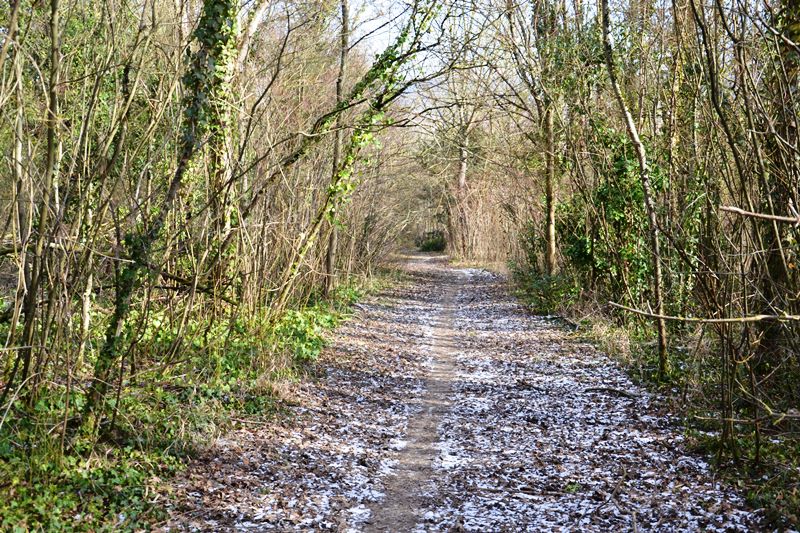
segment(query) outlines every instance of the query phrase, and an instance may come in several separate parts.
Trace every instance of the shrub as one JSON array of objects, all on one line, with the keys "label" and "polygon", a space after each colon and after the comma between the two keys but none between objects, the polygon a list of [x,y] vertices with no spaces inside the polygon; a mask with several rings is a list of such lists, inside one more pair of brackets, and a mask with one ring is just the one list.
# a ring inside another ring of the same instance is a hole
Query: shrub
[{"label": "shrub", "polygon": [[441,252],[445,250],[446,244],[446,240],[444,234],[441,230],[433,230],[425,233],[416,239],[416,244],[419,250],[423,252]]},{"label": "shrub", "polygon": [[530,306],[536,313],[547,314],[554,314],[571,306],[576,302],[580,291],[573,278],[565,274],[546,275],[528,271],[523,273],[517,269],[514,273],[517,286],[518,296]]}]

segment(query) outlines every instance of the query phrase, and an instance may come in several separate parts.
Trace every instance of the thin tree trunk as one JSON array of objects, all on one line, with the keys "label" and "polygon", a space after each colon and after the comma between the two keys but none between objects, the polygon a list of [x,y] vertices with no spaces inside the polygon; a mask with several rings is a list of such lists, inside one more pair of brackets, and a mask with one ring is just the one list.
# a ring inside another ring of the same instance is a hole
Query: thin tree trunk
[{"label": "thin tree trunk", "polygon": [[[341,34],[339,70],[336,82],[336,105],[340,106],[344,98],[344,85],[349,47],[349,9],[348,0],[341,0],[340,4],[342,25]],[[335,219],[331,224],[330,234],[326,256],[325,267],[326,276],[325,277],[324,290],[326,297],[335,286],[336,266],[336,258],[338,243],[338,233]],[[336,117],[333,152],[332,173],[334,179],[339,171],[343,133],[343,122],[342,113]]]},{"label": "thin tree trunk", "polygon": [[546,225],[546,236],[545,267],[548,275],[554,274],[556,267],[556,240],[555,217],[555,200],[554,193],[555,171],[555,140],[552,105],[548,104],[545,114],[545,132],[547,145],[546,156],[546,171],[545,198],[547,214]]},{"label": "thin tree trunk", "polygon": [[[19,242],[18,275],[16,295],[7,336],[5,340],[5,348],[13,346],[25,296],[25,292],[30,285],[28,262],[28,245],[32,226],[33,200],[32,183],[24,161],[23,139],[24,113],[24,99],[22,77],[22,63],[24,56],[19,53],[19,49],[15,47],[14,62],[16,81],[16,103],[14,145],[12,155],[13,161],[14,199],[16,203],[15,224]],[[13,374],[17,371],[20,361],[19,353],[13,363],[13,371],[6,365],[2,368],[6,384],[0,400],[0,405],[5,404],[5,398],[13,381]]]},{"label": "thin tree trunk", "polygon": [[[0,47],[0,73],[2,73],[9,47],[15,41],[18,28],[19,15],[21,0],[16,0],[12,2],[11,13],[7,27],[6,34],[3,39],[2,47]],[[18,48],[17,43],[14,47]],[[16,57],[16,53],[13,55]]]},{"label": "thin tree trunk", "polygon": [[605,60],[611,86],[620,109],[621,114],[625,122],[628,135],[635,149],[639,165],[639,174],[648,218],[652,257],[653,275],[653,289],[655,301],[655,313],[661,316],[656,319],[657,326],[659,363],[658,378],[663,379],[668,369],[666,322],[663,317],[664,311],[662,288],[662,278],[660,240],[659,232],[645,148],[638,135],[638,131],[620,88],[616,76],[609,30],[609,0],[602,0],[602,29]]},{"label": "thin tree trunk", "polygon": [[[210,125],[201,122],[200,116],[215,113],[217,109],[209,109],[208,95],[213,93],[220,81],[208,75],[208,69],[218,68],[219,62],[224,60],[224,50],[231,42],[213,41],[201,28],[208,25],[221,26],[234,23],[230,18],[236,15],[231,4],[221,12],[218,5],[207,2],[203,7],[200,23],[194,37],[200,41],[200,47],[193,55],[190,71],[183,79],[187,86],[187,94],[183,103],[184,113],[177,165],[160,209],[144,235],[128,234],[125,239],[130,259],[122,269],[116,281],[116,291],[113,314],[106,328],[105,338],[94,367],[93,379],[88,392],[81,423],[91,431],[98,429],[99,416],[98,411],[105,399],[111,379],[112,368],[120,356],[123,329],[128,318],[133,296],[140,283],[141,273],[151,265],[152,249],[159,238],[178,197],[184,179],[193,158],[206,137]],[[234,39],[232,34],[223,35],[222,39]]]},{"label": "thin tree trunk", "polygon": [[[22,363],[21,381],[25,381],[28,377],[31,362],[34,340],[38,294],[41,283],[43,266],[45,259],[45,246],[48,232],[51,198],[59,170],[59,154],[60,150],[58,137],[59,117],[59,102],[58,97],[61,62],[61,45],[59,0],[51,0],[50,27],[51,44],[50,51],[50,67],[48,93],[46,175],[44,181],[37,228],[37,237],[34,252],[29,265],[28,283],[23,306],[25,318],[23,328],[22,347],[19,355]],[[14,378],[13,373],[7,385],[11,385]]]},{"label": "thin tree trunk", "polygon": [[461,258],[467,258],[469,250],[468,241],[467,198],[468,142],[465,132],[459,150],[459,165],[457,178],[456,207],[457,212],[456,217],[455,232],[456,248],[461,256]]}]

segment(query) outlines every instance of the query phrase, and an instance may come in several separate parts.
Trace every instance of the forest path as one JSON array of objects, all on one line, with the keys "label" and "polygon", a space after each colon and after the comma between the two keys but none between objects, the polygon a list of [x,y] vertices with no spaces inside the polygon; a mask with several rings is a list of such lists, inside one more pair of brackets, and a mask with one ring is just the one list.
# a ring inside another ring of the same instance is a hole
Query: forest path
[{"label": "forest path", "polygon": [[218,441],[175,486],[173,513],[166,529],[208,531],[356,531],[433,532],[456,531],[751,531],[758,528],[758,513],[749,512],[740,496],[714,479],[707,462],[685,450],[680,427],[656,409],[649,394],[632,383],[613,361],[545,318],[531,316],[508,293],[503,278],[483,270],[450,268],[441,256],[410,257],[406,268],[410,281],[366,300],[355,317],[339,327],[317,367],[318,378],[302,382],[291,391],[294,417],[279,425],[239,430]]},{"label": "forest path", "polygon": [[436,474],[434,464],[437,458],[438,429],[443,419],[451,408],[457,372],[455,361],[457,335],[453,329],[455,298],[459,283],[463,283],[465,275],[461,274],[440,281],[441,295],[433,315],[430,328],[426,333],[429,356],[427,363],[428,369],[424,377],[424,389],[419,399],[418,412],[410,418],[405,436],[406,444],[400,451],[392,474],[384,481],[384,496],[381,502],[372,505],[371,516],[365,527],[366,532],[383,532],[412,531],[419,520],[418,512],[427,505],[427,484]]}]

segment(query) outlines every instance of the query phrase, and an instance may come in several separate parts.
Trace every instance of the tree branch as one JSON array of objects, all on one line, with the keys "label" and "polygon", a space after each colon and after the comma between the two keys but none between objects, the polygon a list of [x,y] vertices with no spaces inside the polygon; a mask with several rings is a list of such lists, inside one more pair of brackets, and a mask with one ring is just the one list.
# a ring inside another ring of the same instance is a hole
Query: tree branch
[{"label": "tree branch", "polygon": [[769,320],[781,322],[800,321],[800,315],[752,315],[740,317],[720,318],[680,317],[653,313],[640,310],[609,301],[608,303],[613,307],[651,318],[675,321],[694,323],[712,324],[721,323],[745,323],[765,321]]}]

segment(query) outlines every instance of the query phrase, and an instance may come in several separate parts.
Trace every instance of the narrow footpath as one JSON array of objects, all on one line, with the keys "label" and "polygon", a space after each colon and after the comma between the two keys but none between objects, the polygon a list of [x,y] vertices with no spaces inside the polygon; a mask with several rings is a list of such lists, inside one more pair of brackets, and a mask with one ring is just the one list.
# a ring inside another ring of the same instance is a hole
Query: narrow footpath
[{"label": "narrow footpath", "polygon": [[219,440],[175,483],[167,531],[519,532],[530,531],[758,531],[759,513],[748,510],[741,496],[718,481],[705,460],[685,450],[681,426],[657,410],[650,394],[634,385],[615,363],[547,318],[532,316],[516,303],[499,276],[482,270],[450,268],[441,257],[412,257],[406,267],[411,281],[360,303],[357,314],[338,329],[315,369],[317,375],[285,391],[293,416],[276,425],[238,430]]}]

